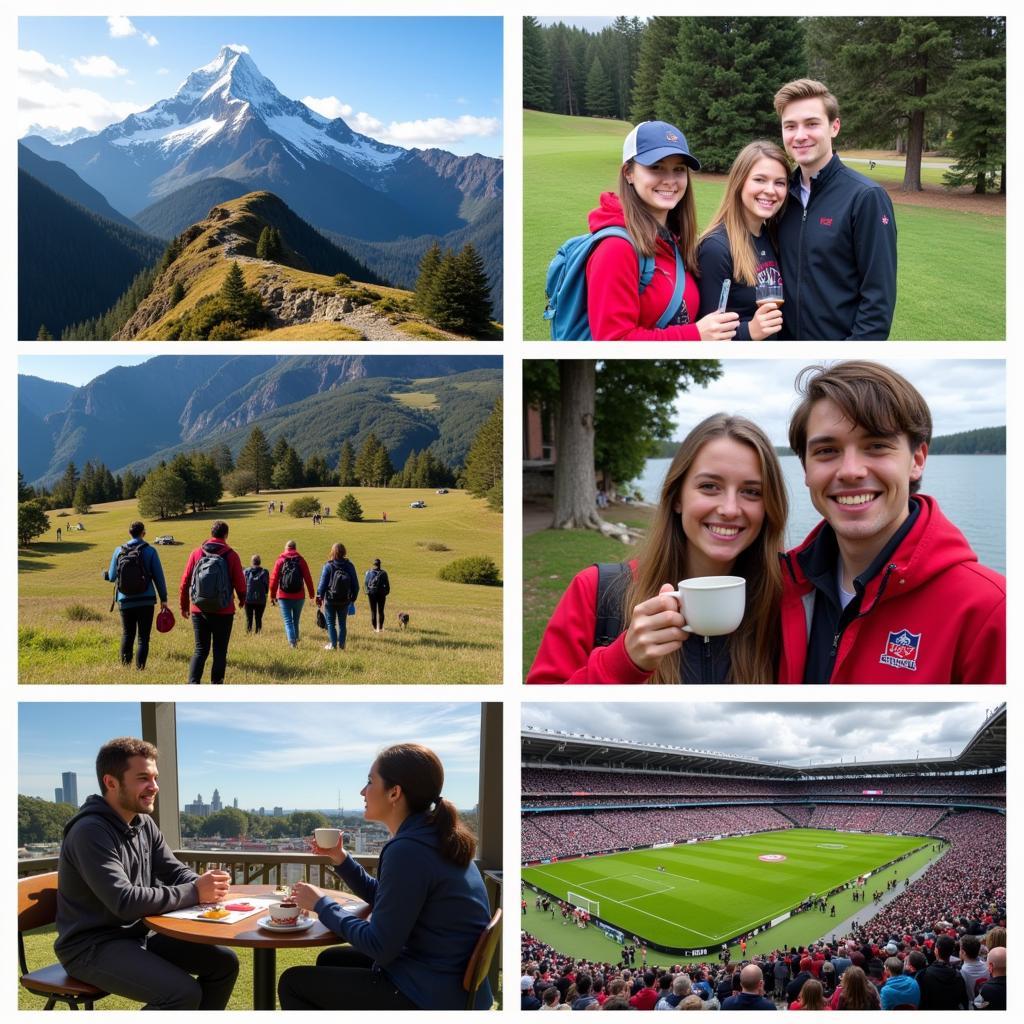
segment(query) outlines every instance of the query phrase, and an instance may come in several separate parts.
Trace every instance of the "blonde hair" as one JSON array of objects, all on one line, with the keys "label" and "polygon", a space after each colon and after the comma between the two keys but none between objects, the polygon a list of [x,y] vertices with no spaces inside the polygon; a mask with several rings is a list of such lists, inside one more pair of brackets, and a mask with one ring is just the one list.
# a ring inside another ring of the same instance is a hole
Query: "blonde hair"
[{"label": "blonde hair", "polygon": [[839,109],[837,99],[824,84],[817,80],[807,78],[791,81],[778,90],[774,98],[774,104],[777,115],[781,118],[786,107],[792,102],[805,99],[819,98],[823,101],[827,118],[831,122],[839,118]]},{"label": "blonde hair", "polygon": [[[730,248],[734,282],[750,286],[756,283],[757,262],[744,215],[742,199],[742,190],[757,161],[766,158],[776,161],[783,167],[788,181],[790,166],[786,153],[775,144],[764,140],[758,140],[747,145],[736,157],[731,167],[722,201],[716,213],[701,237],[701,242],[720,225],[724,225]],[[768,222],[770,226],[776,223],[784,211],[788,197],[788,191],[779,209]]]},{"label": "blonde hair", "polygon": [[[618,193],[623,210],[627,229],[638,250],[646,256],[654,258],[660,226],[648,208],[637,195],[626,175],[636,163],[631,160],[623,164],[619,174]],[[686,189],[681,199],[667,215],[666,227],[676,237],[685,268],[693,277],[698,275],[697,250],[697,221],[690,169],[686,164]]]},{"label": "blonde hair", "polygon": [[[730,681],[745,683],[774,683],[781,630],[779,617],[782,583],[779,559],[788,512],[788,500],[780,466],[772,444],[759,426],[742,417],[718,413],[707,418],[691,430],[680,446],[668,470],[657,509],[642,550],[637,557],[637,571],[624,596],[622,621],[628,623],[634,607],[657,594],[662,583],[679,581],[686,570],[686,539],[676,507],[688,472],[705,444],[720,437],[730,438],[753,449],[760,465],[765,516],[758,538],[738,556],[733,572],[747,580],[747,611],[738,630],[730,638]],[[649,681],[661,684],[681,682],[678,659],[664,657]]]}]

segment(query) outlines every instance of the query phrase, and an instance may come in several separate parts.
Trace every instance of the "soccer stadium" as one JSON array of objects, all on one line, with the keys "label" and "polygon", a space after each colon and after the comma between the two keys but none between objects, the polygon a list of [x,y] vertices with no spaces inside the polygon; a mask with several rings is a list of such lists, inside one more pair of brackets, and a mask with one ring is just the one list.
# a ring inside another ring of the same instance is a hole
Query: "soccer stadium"
[{"label": "soccer stadium", "polygon": [[[728,732],[715,731],[717,751],[523,724],[522,741],[523,968],[557,965],[605,983],[633,967],[633,996],[646,968],[666,990],[679,973],[704,975],[707,987],[728,968],[740,991],[738,963],[760,963],[768,994],[787,999],[776,983],[776,964],[790,985],[806,958],[815,966],[856,953],[853,961],[879,989],[892,950],[902,965],[916,950],[935,961],[939,937],[982,936],[1005,924],[1006,709],[972,705],[876,704],[856,711],[883,734],[887,716],[908,740],[920,719],[920,749],[874,760],[868,735],[840,724],[852,705],[756,705],[784,715],[815,707],[818,717],[835,713],[840,756],[836,759],[770,760],[743,752],[751,746],[737,741],[729,753]],[[945,735],[963,737],[943,756],[935,756],[935,716],[942,714]],[[637,718],[637,704],[614,706],[619,728]],[[703,705],[689,703],[677,709],[688,721],[701,718]],[[672,718],[670,702],[662,702],[659,714]],[[525,724],[537,704],[523,708]]]}]

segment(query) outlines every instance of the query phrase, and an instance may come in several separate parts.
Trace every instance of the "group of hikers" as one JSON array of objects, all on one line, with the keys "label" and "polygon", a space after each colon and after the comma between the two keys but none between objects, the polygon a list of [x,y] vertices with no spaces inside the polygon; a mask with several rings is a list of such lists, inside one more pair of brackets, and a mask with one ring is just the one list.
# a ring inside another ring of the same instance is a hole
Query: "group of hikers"
[{"label": "group of hikers", "polygon": [[[269,572],[255,553],[244,570],[239,554],[227,544],[229,524],[221,519],[211,525],[210,537],[190,554],[179,584],[179,604],[182,617],[192,621],[195,645],[189,666],[189,684],[199,684],[212,651],[211,683],[224,683],[228,650],[236,609],[245,609],[247,634],[260,634],[267,602],[280,608],[286,637],[291,648],[299,646],[301,614],[307,598],[315,601],[329,640],[324,649],[341,651],[346,647],[347,617],[355,612],[355,602],[361,590],[357,571],[341,542],[332,546],[315,588],[308,564],[290,539]],[[145,669],[154,617],[158,631],[167,632],[175,622],[168,604],[168,590],[158,551],[145,541],[145,524],[138,519],[129,525],[129,539],[115,549],[103,578],[115,584],[114,603],[119,609],[122,622],[120,657],[122,665]],[[385,605],[391,582],[378,557],[364,575],[362,586],[370,604],[371,624],[375,633],[383,632]]]}]

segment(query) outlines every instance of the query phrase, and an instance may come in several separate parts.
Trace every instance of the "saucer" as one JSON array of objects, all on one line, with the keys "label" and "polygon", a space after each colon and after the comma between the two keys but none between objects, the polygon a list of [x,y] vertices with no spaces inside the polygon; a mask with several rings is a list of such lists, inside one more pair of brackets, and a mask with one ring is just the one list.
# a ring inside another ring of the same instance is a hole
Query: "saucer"
[{"label": "saucer", "polygon": [[272,931],[279,932],[296,932],[306,930],[312,926],[314,919],[309,917],[299,919],[297,923],[293,925],[279,925],[274,923],[271,917],[268,915],[257,920],[259,927]]}]

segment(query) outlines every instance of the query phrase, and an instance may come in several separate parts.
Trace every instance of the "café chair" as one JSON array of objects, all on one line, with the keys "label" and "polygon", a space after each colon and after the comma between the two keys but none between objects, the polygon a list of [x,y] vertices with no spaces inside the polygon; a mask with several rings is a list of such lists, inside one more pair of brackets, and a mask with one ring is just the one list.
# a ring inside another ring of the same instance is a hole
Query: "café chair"
[{"label": "caf\u00e9 chair", "polygon": [[21,983],[29,992],[47,998],[44,1010],[52,1010],[58,1001],[66,1004],[71,1011],[83,1006],[85,1010],[92,1010],[94,1002],[109,994],[91,985],[69,976],[60,963],[55,963],[29,973],[22,932],[53,924],[56,918],[57,896],[57,871],[18,879],[18,942]]},{"label": "caf\u00e9 chair", "polygon": [[490,969],[500,937],[500,924],[502,916],[502,911],[499,907],[479,937],[469,960],[463,979],[463,987],[467,994],[466,1010],[473,1010],[477,993]]}]

